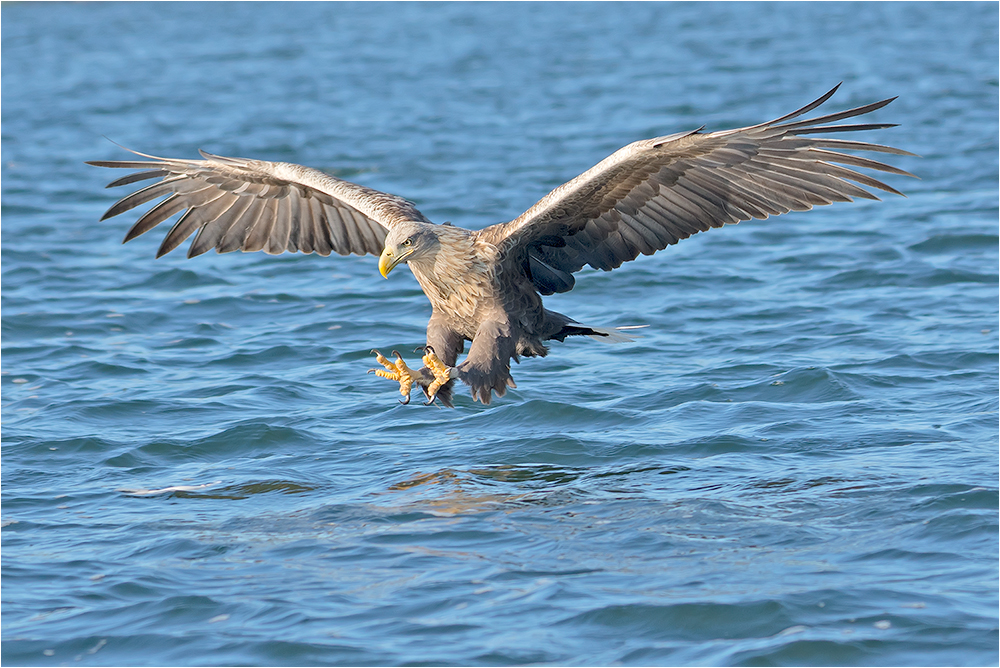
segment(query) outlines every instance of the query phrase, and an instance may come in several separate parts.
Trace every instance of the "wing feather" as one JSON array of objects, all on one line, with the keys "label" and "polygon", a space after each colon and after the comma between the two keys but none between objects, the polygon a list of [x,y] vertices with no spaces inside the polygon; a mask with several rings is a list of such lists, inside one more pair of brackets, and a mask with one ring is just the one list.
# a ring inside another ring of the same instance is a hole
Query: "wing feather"
[{"label": "wing feather", "polygon": [[[228,230],[228,218],[239,218],[251,204],[251,199],[230,195],[221,197],[218,201],[222,204],[217,215],[202,226],[199,230],[189,249],[188,257],[194,257],[204,253],[213,248],[218,249],[223,237]],[[207,206],[203,211],[202,215],[206,217],[210,214]]]},{"label": "wing feather", "polygon": [[187,177],[181,176],[176,176],[154,184],[147,186],[121,199],[109,208],[102,216],[100,221],[102,221],[148,202],[154,199],[161,198],[173,192],[173,186]]},{"label": "wing feather", "polygon": [[145,170],[126,175],[115,180],[108,184],[105,188],[111,188],[153,178],[164,177],[170,173],[167,170],[157,169]]},{"label": "wing feather", "polygon": [[264,213],[265,204],[263,200],[250,197],[245,197],[249,202],[247,209],[237,218],[232,221],[223,234],[216,247],[217,253],[227,253],[242,250],[250,230]]},{"label": "wing feather", "polygon": [[332,210],[318,203],[312,203],[313,208],[318,211],[317,216],[314,220],[314,233],[315,231],[314,243],[317,253],[325,257],[330,255],[334,247],[332,232],[334,228],[328,219],[328,211]]},{"label": "wing feather", "polygon": [[191,235],[197,228],[197,221],[192,220],[192,215],[195,209],[188,209],[177,221],[164,239],[157,252],[157,258],[173,250]]},{"label": "wing feather", "polygon": [[300,200],[300,211],[299,248],[304,253],[310,253],[315,252],[315,229],[319,222],[316,214],[312,208],[319,205],[316,199],[310,198],[304,198]]},{"label": "wing feather", "polygon": [[356,221],[353,217],[353,212],[348,211],[338,211],[341,215],[341,219],[344,220],[344,228],[347,234],[348,240],[351,247],[364,248],[364,240]]},{"label": "wing feather", "polygon": [[279,254],[287,249],[288,245],[291,228],[291,207],[292,201],[284,195],[276,199],[276,211],[271,231],[266,241],[263,249],[266,254]]},{"label": "wing feather", "polygon": [[522,267],[526,252],[553,271],[574,272],[587,265],[608,271],[643,254],[651,254],[692,235],[711,228],[859,198],[878,199],[868,188],[901,195],[898,190],[855,168],[913,177],[900,168],[843,150],[905,155],[914,154],[886,145],[827,137],[825,133],[873,130],[894,126],[883,123],[834,124],[875,111],[893,102],[894,97],[830,114],[792,121],[824,104],[836,91],[837,86],[813,102],[773,121],[734,130],[704,133],[700,129],[633,143],[619,150],[588,171],[552,191],[515,220],[480,230],[480,237],[498,248],[505,259]]},{"label": "wing feather", "polygon": [[195,256],[214,248],[219,252],[262,250],[270,254],[301,251],[329,255],[333,250],[340,254],[380,254],[388,230],[404,221],[430,222],[411,203],[399,197],[354,184],[299,165],[217,156],[201,151],[202,160],[176,160],[135,153],[150,160],[94,161],[88,163],[96,166],[142,170],[111,181],[109,188],[154,179],[161,179],[130,194],[113,204],[100,220],[115,216],[149,202],[163,197],[132,226],[125,238],[126,242],[150,230],[179,212],[184,212],[162,242],[157,256],[168,253],[197,231],[188,256]]},{"label": "wing feather", "polygon": [[273,198],[266,198],[261,200],[260,214],[252,227],[248,229],[246,237],[241,248],[244,252],[256,252],[264,249],[270,235],[273,224],[277,214],[277,200]]},{"label": "wing feather", "polygon": [[140,235],[181,211],[186,209],[188,205],[183,199],[176,194],[172,194],[160,202],[140,217],[127,233],[122,243],[124,243]]},{"label": "wing feather", "polygon": [[188,257],[194,257],[215,247],[216,241],[209,242],[210,238],[218,235],[217,231],[212,233],[199,245],[199,239],[206,227],[218,220],[236,205],[240,198],[230,193],[220,192],[214,200],[200,207],[190,210],[189,223],[197,225],[198,236],[189,248]]},{"label": "wing feather", "polygon": [[323,206],[324,217],[328,222],[327,226],[330,231],[331,248],[344,256],[348,252],[343,252],[339,249],[346,248],[350,248],[351,244],[350,234],[348,226],[341,216],[339,210],[331,206]]}]

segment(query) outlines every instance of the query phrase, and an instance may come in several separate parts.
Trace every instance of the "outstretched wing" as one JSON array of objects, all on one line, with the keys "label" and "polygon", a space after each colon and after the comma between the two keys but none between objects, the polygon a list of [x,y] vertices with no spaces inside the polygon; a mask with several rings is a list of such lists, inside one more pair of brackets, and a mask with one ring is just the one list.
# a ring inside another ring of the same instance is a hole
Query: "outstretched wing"
[{"label": "outstretched wing", "polygon": [[839,151],[844,150],[914,155],[888,146],[825,137],[827,133],[888,128],[890,124],[823,125],[869,113],[890,103],[894,98],[811,119],[790,122],[824,103],[840,86],[795,112],[769,122],[735,130],[706,133],[697,130],[636,142],[622,148],[585,173],[552,191],[517,219],[481,230],[481,235],[527,272],[543,295],[572,289],[573,273],[588,265],[608,271],[643,254],[647,255],[709,228],[858,198],[879,199],[861,185],[900,195],[894,188],[844,165],[909,176],[913,174],[871,159]]},{"label": "outstretched wing", "polygon": [[321,254],[381,254],[388,229],[402,220],[429,222],[411,203],[401,198],[332,177],[316,170],[293,164],[217,156],[201,151],[202,160],[183,160],[162,158],[134,152],[150,161],[89,161],[87,165],[142,170],[115,180],[108,187],[125,185],[149,179],[161,179],[118,201],[102,216],[101,221],[158,198],[165,198],[140,217],[125,236],[124,243],[144,233],[180,212],[184,212],[168,233],[158,251],[157,258],[174,249],[192,234],[198,232],[188,251],[190,258],[214,248],[221,253],[239,250],[278,254],[285,251]]}]

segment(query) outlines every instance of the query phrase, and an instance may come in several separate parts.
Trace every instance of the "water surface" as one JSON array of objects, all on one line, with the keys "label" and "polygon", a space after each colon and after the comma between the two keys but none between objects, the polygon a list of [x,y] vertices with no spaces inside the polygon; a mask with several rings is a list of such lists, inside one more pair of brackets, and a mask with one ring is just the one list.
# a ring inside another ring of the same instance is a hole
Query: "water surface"
[{"label": "water surface", "polygon": [[[997,663],[997,154],[997,8],[996,4],[168,4],[3,5],[2,313],[3,335],[3,663],[10,665],[337,665],[404,664],[980,665]],[[406,270],[382,281],[373,258],[243,254],[153,258],[161,232],[119,245],[131,220],[96,222],[115,196],[101,187],[115,175],[82,162],[124,157],[106,138],[160,156],[193,157],[197,150],[306,164],[413,200],[429,218],[475,228],[513,218],[543,195],[630,141],[707,125],[710,130],[762,122],[801,106],[843,80],[834,110],[900,95],[873,119],[902,125],[871,136],[923,156],[890,160],[922,179],[887,178],[908,197],[835,206],[709,232],[609,273],[581,271],[575,291],[546,300],[549,307],[597,325],[649,325],[631,346],[572,340],[513,369],[519,388],[486,408],[461,394],[454,410],[398,405],[392,384],[368,375],[371,348],[409,350],[421,343],[430,307]]]}]

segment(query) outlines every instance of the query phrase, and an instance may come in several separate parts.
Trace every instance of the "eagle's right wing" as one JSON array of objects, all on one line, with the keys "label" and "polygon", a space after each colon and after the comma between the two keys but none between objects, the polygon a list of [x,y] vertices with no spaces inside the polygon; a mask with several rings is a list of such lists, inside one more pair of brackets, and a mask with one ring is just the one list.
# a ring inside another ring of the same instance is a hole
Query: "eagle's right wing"
[{"label": "eagle's right wing", "polygon": [[162,242],[156,257],[170,252],[196,231],[197,235],[189,248],[188,257],[193,257],[214,248],[220,253],[238,250],[276,254],[286,251],[329,255],[331,251],[341,254],[381,254],[386,233],[395,223],[410,220],[429,222],[411,203],[399,197],[344,181],[310,168],[293,164],[216,156],[202,151],[203,160],[168,159],[136,153],[149,161],[89,161],[94,166],[143,170],[112,181],[108,188],[156,178],[160,180],[121,199],[104,214],[101,221],[158,198],[165,198],[140,217],[125,236],[124,243],[146,232],[179,212],[184,212]]}]

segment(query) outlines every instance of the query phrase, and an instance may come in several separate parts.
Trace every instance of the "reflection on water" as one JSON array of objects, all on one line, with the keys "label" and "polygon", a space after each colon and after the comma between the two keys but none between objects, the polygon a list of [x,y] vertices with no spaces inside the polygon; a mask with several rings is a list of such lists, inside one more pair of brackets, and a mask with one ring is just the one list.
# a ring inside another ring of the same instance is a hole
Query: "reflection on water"
[{"label": "reflection on water", "polygon": [[394,500],[395,504],[415,510],[421,510],[435,514],[450,515],[497,509],[505,505],[529,499],[530,493],[505,493],[497,491],[488,491],[486,481],[490,479],[504,481],[505,469],[513,468],[504,466],[496,469],[480,469],[461,471],[446,468],[433,473],[416,473],[411,478],[388,487],[391,492],[408,492],[400,499]]},{"label": "reflection on water", "polygon": [[[636,465],[607,470],[583,467],[560,467],[549,465],[500,465],[462,470],[447,468],[431,473],[417,472],[404,481],[392,484],[389,488],[390,492],[407,492],[394,502],[414,510],[421,509],[431,513],[454,514],[484,510],[511,509],[521,506],[565,505],[585,499],[587,495],[596,491],[624,496],[640,493],[645,483],[636,483],[640,475],[669,475],[689,471],[689,466],[666,467]],[[617,478],[622,483],[616,486],[612,481]],[[517,491],[503,491],[512,488]]]}]

